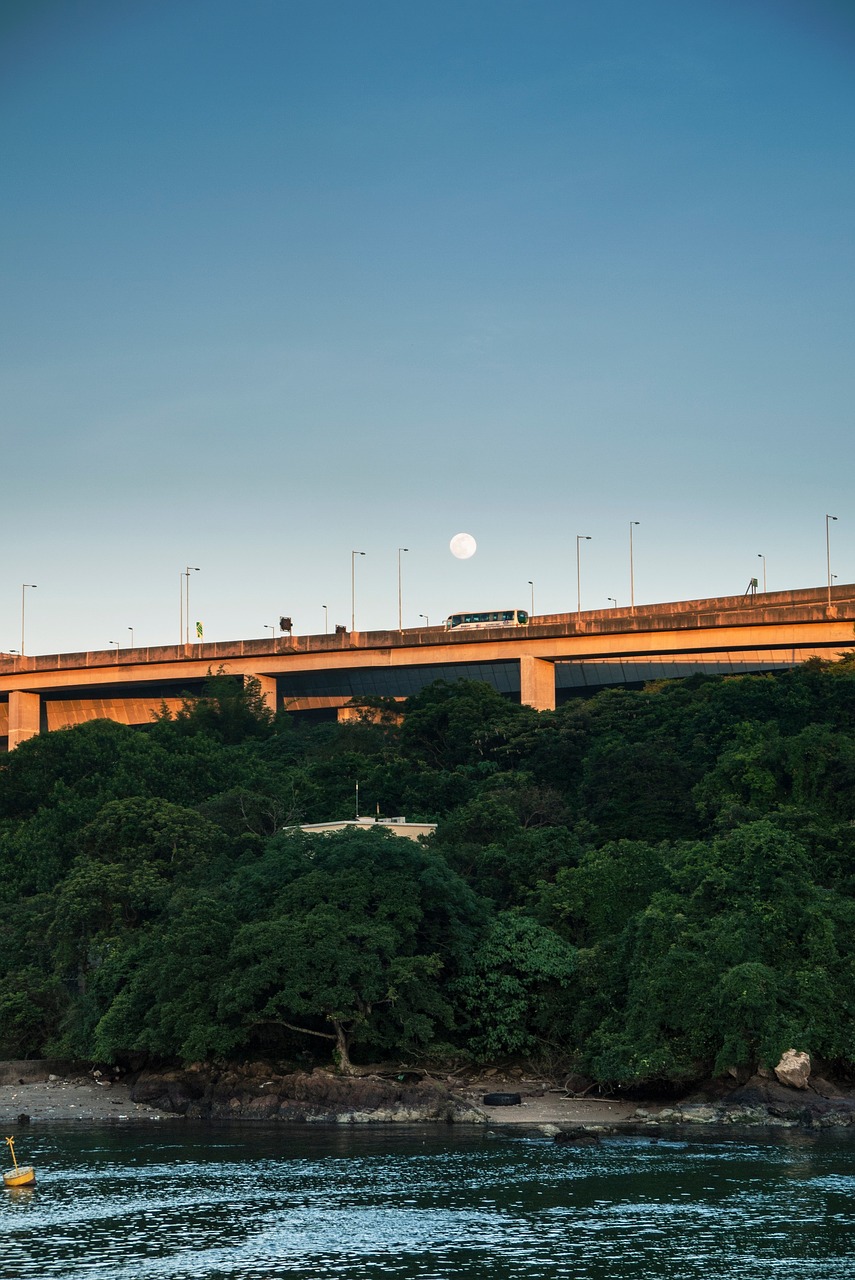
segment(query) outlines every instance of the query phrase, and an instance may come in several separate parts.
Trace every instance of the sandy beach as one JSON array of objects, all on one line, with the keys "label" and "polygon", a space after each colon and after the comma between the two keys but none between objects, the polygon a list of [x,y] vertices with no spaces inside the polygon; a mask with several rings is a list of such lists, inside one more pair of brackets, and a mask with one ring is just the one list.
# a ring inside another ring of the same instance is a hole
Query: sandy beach
[{"label": "sandy beach", "polygon": [[[493,1078],[486,1080],[468,1082],[460,1088],[449,1082],[449,1087],[484,1113],[491,1124],[523,1126],[557,1126],[563,1129],[581,1125],[600,1126],[618,1125],[629,1120],[636,1110],[637,1103],[596,1098],[573,1097],[543,1081]],[[482,1100],[492,1092],[519,1093],[521,1101],[518,1105],[504,1106],[489,1106]]]},{"label": "sandy beach", "polygon": [[5,1127],[22,1122],[20,1118],[25,1115],[33,1122],[100,1122],[155,1121],[165,1119],[168,1114],[145,1105],[131,1102],[129,1088],[121,1083],[101,1085],[75,1077],[38,1082],[0,1085],[0,1124]]}]

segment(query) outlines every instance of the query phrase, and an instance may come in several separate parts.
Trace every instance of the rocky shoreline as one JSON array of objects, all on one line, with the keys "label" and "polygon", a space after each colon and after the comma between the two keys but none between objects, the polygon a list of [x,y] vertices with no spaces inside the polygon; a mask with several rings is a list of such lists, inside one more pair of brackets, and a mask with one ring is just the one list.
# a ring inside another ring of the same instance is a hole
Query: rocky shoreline
[{"label": "rocky shoreline", "polygon": [[144,1070],[138,1075],[131,1089],[132,1100],[189,1118],[212,1120],[255,1120],[300,1123],[484,1123],[481,1111],[437,1080],[402,1071],[391,1077],[375,1075],[340,1076],[324,1070],[279,1073],[265,1063],[252,1063],[220,1070],[205,1065],[164,1071]]},{"label": "rocky shoreline", "polygon": [[80,1064],[29,1061],[0,1063],[0,1121],[7,1124],[38,1122],[127,1122],[185,1118],[192,1121],[345,1124],[464,1124],[527,1128],[567,1143],[587,1143],[616,1132],[651,1133],[665,1129],[689,1130],[800,1129],[811,1131],[855,1129],[855,1092],[819,1077],[791,1086],[765,1074],[744,1081],[720,1080],[677,1101],[635,1101],[617,1097],[581,1096],[552,1082],[523,1076],[519,1070],[504,1074],[495,1070],[466,1078],[434,1076],[411,1068],[375,1068],[355,1076],[339,1076],[328,1070],[282,1071],[263,1061],[223,1067],[201,1063],[187,1068],[145,1069],[129,1076]]},{"label": "rocky shoreline", "polygon": [[746,1127],[765,1126],[790,1128],[821,1129],[855,1127],[855,1098],[821,1082],[825,1086],[796,1097],[787,1087],[755,1077],[744,1086],[721,1098],[707,1100],[691,1098],[674,1104],[657,1107],[638,1107],[631,1118],[633,1122],[653,1127],[665,1125],[733,1125]]}]

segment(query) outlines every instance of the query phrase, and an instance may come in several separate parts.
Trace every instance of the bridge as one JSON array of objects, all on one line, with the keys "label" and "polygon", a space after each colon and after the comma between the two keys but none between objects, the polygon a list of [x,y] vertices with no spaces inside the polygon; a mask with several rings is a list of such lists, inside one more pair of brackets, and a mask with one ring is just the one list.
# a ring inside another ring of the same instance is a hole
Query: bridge
[{"label": "bridge", "polygon": [[785,669],[813,657],[832,659],[855,646],[855,586],[822,588],[533,617],[528,626],[447,632],[442,626],[379,632],[359,632],[35,656],[0,655],[0,746],[10,750],[34,735],[101,717],[133,725],[147,724],[163,705],[177,710],[184,694],[200,693],[209,674],[220,671],[243,678],[255,677],[270,708],[346,718],[350,702],[372,694],[405,699],[436,679],[477,679],[539,710],[549,710],[568,697],[606,687],[695,674],[737,674]]}]

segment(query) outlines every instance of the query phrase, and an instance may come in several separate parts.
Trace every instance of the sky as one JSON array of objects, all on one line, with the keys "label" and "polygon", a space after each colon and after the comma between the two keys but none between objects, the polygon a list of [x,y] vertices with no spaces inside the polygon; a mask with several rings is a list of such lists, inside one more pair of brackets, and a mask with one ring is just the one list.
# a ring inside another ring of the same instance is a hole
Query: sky
[{"label": "sky", "polygon": [[[172,644],[179,640],[182,575],[192,565],[190,615],[210,641],[265,637],[288,614],[300,635],[355,621],[359,631],[397,627],[399,547],[404,627],[458,610],[535,606],[536,614],[571,610],[629,604],[631,521],[636,604],[742,593],[765,566],[769,591],[825,585],[827,514],[832,568],[840,583],[855,582],[855,395],[855,8],[845,0],[190,0],[6,0],[0,11],[0,467],[0,650],[20,649],[23,595],[28,654]],[[465,530],[479,545],[472,559],[454,559],[448,541]]]}]

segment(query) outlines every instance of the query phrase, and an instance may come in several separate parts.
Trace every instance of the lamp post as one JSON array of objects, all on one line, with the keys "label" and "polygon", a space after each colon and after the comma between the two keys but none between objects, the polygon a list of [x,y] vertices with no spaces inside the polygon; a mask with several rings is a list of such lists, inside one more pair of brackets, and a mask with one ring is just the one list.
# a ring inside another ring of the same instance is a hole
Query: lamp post
[{"label": "lamp post", "polygon": [[185,574],[186,580],[186,606],[185,629],[185,643],[189,644],[190,625],[189,624],[190,617],[189,600],[189,591],[190,573],[194,571],[196,572],[200,571],[199,567],[190,566],[186,566]]},{"label": "lamp post", "polygon": [[276,627],[272,624],[263,624],[265,629],[271,629],[271,638],[275,643],[276,633]]},{"label": "lamp post", "polygon": [[618,603],[616,598],[611,597],[607,597],[607,600],[616,608],[618,607]]},{"label": "lamp post", "polygon": [[134,629],[131,625],[127,628],[130,632],[131,642],[130,646],[132,650],[134,647]]},{"label": "lamp post", "polygon": [[116,650],[117,664],[119,660],[120,642],[115,640],[109,640],[108,644],[116,646]]},{"label": "lamp post", "polygon": [[38,584],[29,584],[23,583],[22,586],[21,626],[21,644],[20,653],[23,657],[25,653],[25,593],[27,589],[36,589]]},{"label": "lamp post", "polygon": [[401,558],[402,552],[406,553],[410,550],[406,547],[398,548],[397,558],[398,578],[398,629],[402,632],[402,581]]},{"label": "lamp post", "polygon": [[763,588],[764,595],[767,591],[766,564],[766,557],[763,553],[758,553],[758,558],[760,558],[762,562]]},{"label": "lamp post", "polygon": [[417,615],[425,620],[426,627],[430,626],[429,618],[428,615],[419,613],[421,614]]},{"label": "lamp post", "polygon": [[322,607],[324,612],[324,634],[328,634],[328,607],[325,603]]},{"label": "lamp post", "polygon": [[351,551],[351,572],[352,604],[351,633],[355,631],[355,560],[357,556],[365,556],[365,551]]},{"label": "lamp post", "polygon": [[534,614],[534,585],[533,580],[528,580],[528,584],[531,588],[531,606],[530,615],[533,616]]},{"label": "lamp post", "polygon": [[830,527],[829,521],[836,521],[838,517],[831,515],[825,514],[826,532],[827,566],[828,581],[827,589],[828,593],[827,598],[829,608],[831,605],[831,590],[832,578],[830,566],[830,535],[829,531]]},{"label": "lamp post", "polygon": [[630,569],[630,583],[631,609],[634,613],[634,568],[633,545],[633,528],[639,526],[640,522],[636,521],[629,521],[629,528]]},{"label": "lamp post", "polygon": [[591,540],[591,536],[587,535],[576,535],[577,584],[577,616],[581,616],[581,570],[580,545],[582,540]]}]

